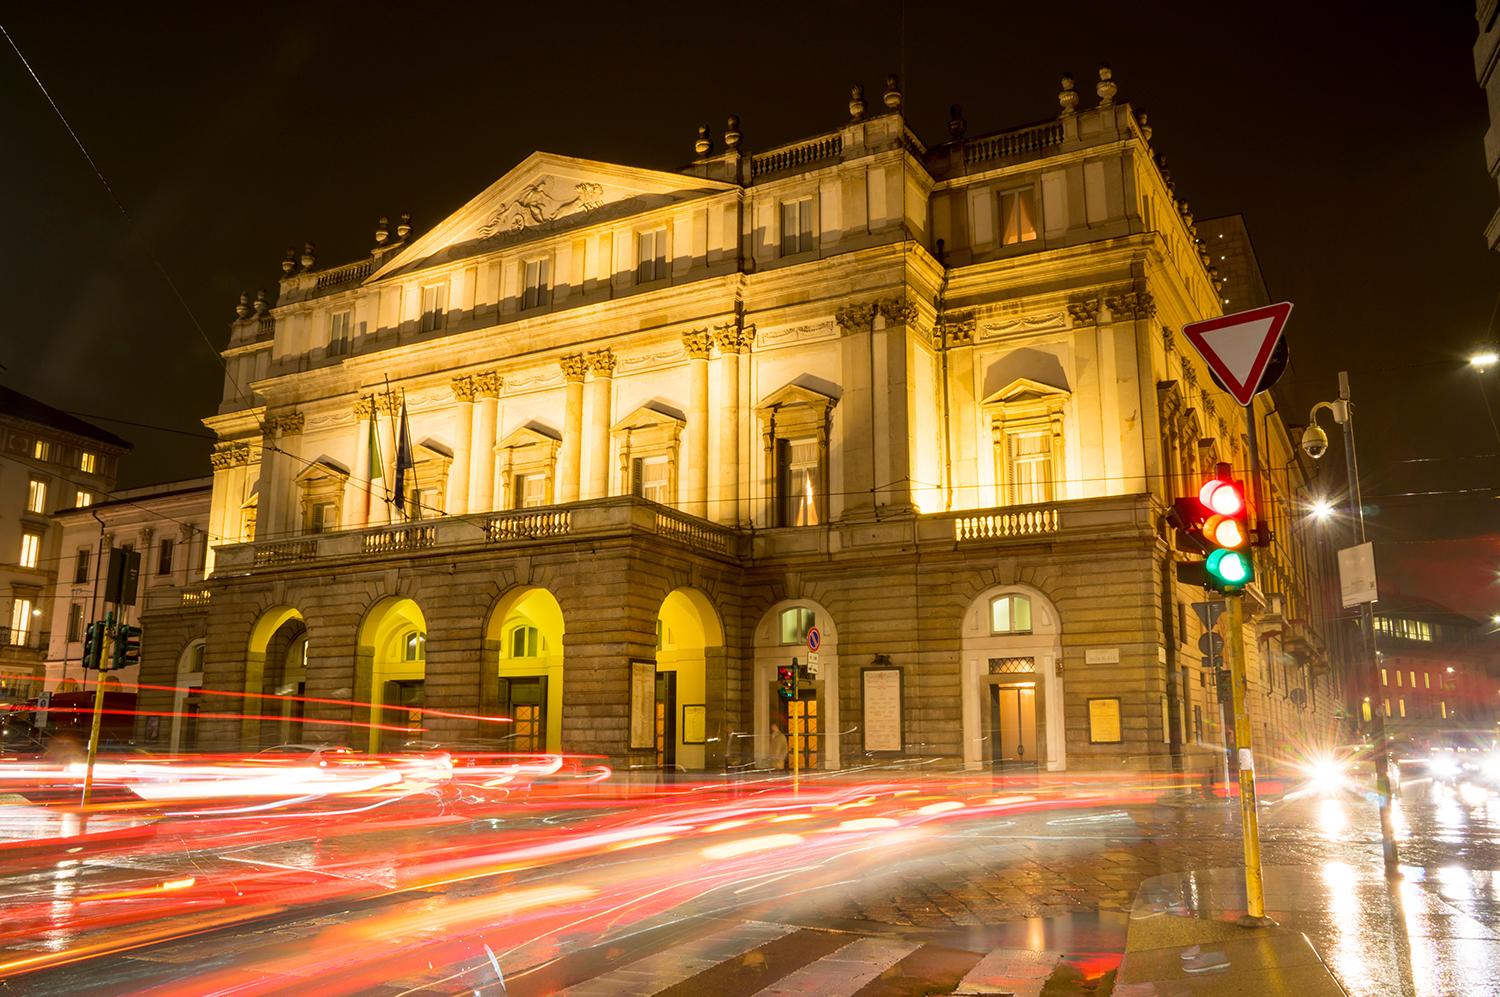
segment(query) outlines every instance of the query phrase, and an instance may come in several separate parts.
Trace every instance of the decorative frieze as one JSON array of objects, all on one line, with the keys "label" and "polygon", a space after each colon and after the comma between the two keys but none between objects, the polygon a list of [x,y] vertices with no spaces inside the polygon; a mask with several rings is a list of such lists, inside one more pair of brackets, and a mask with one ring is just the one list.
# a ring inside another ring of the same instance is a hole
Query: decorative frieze
[{"label": "decorative frieze", "polygon": [[580,382],[584,380],[589,366],[583,354],[571,354],[561,358],[558,363],[566,382]]},{"label": "decorative frieze", "polygon": [[683,334],[682,339],[685,352],[690,359],[708,359],[712,350],[714,338],[706,328],[704,329],[696,329]]},{"label": "decorative frieze", "polygon": [[1051,330],[1059,330],[1066,327],[1066,319],[1063,312],[1055,312],[1019,316],[986,322],[978,332],[978,339],[982,341],[993,339],[1012,334],[1028,334]]}]

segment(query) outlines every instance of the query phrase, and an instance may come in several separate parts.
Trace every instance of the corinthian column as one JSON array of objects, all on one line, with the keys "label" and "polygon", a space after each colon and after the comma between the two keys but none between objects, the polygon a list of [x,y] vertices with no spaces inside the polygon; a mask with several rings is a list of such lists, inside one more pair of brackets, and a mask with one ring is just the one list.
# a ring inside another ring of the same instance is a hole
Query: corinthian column
[{"label": "corinthian column", "polygon": [[740,483],[743,475],[740,452],[741,426],[741,354],[749,349],[754,340],[755,328],[734,322],[716,327],[714,336],[720,356],[719,396],[711,407],[718,420],[719,457],[718,464],[718,502],[708,518],[731,524],[737,524],[747,519],[740,507]]},{"label": "corinthian column", "polygon": [[566,383],[565,410],[562,442],[558,455],[558,500],[561,504],[576,501],[579,497],[583,428],[583,384],[587,366],[582,354],[573,354],[561,358],[560,364]]},{"label": "corinthian column", "polygon": [[346,526],[351,529],[360,529],[367,525],[369,517],[370,501],[370,449],[371,421],[374,407],[372,398],[360,397],[353,406],[356,428],[354,447],[353,474],[347,485],[344,505]]},{"label": "corinthian column", "polygon": [[464,515],[469,509],[469,494],[472,486],[470,469],[471,435],[473,429],[474,387],[472,377],[466,375],[452,378],[451,386],[457,406],[453,432],[453,446],[454,454],[446,496],[447,512],[452,515]]},{"label": "corinthian column", "polygon": [[685,461],[687,486],[686,511],[700,517],[709,518],[708,502],[709,420],[708,365],[713,342],[712,336],[704,329],[684,334],[683,341],[688,360],[690,378],[687,429],[688,454]]},{"label": "corinthian column", "polygon": [[494,484],[494,448],[496,440],[498,397],[502,381],[494,370],[473,375],[472,386],[476,399],[472,424],[470,470],[469,512],[492,512],[495,505],[493,492]]},{"label": "corinthian column", "polygon": [[587,365],[593,374],[590,410],[590,424],[588,436],[588,486],[584,498],[607,498],[609,481],[610,420],[611,412],[612,376],[616,360],[614,354],[607,349],[589,352],[586,356]]}]

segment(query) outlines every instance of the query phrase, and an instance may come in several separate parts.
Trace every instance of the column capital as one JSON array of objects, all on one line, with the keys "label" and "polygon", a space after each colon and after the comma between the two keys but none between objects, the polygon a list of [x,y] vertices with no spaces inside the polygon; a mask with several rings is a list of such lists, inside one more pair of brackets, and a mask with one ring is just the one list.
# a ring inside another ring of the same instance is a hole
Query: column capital
[{"label": "column capital", "polygon": [[228,443],[216,447],[210,458],[214,470],[223,470],[234,466],[249,464],[251,452],[249,445],[244,443]]},{"label": "column capital", "polygon": [[917,312],[916,306],[904,296],[881,299],[875,303],[876,310],[886,319],[887,323],[895,323],[910,324],[915,320]]},{"label": "column capital", "polygon": [[566,381],[573,382],[582,382],[587,371],[588,365],[583,354],[571,354],[560,358],[559,365]]},{"label": "column capital", "polygon": [[364,396],[355,400],[352,407],[353,414],[356,419],[361,421],[371,419],[374,411],[374,403],[372,398],[368,396]]},{"label": "column capital", "polygon": [[476,385],[473,377],[468,375],[461,375],[451,379],[451,387],[455,400],[462,402],[474,402],[476,395]]},{"label": "column capital", "polygon": [[836,322],[846,333],[861,330],[868,330],[871,326],[875,312],[875,306],[870,303],[857,303],[842,306],[836,310],[835,317]]},{"label": "column capital", "polygon": [[479,398],[497,398],[503,385],[503,380],[495,369],[474,374],[471,378],[472,389],[475,396]]},{"label": "column capital", "polygon": [[383,392],[374,396],[374,403],[377,411],[382,414],[394,416],[400,411],[400,398],[395,392]]},{"label": "column capital", "polygon": [[690,359],[708,359],[714,343],[714,338],[707,329],[696,329],[683,334],[682,338],[685,352]]},{"label": "column capital", "polygon": [[303,431],[305,423],[305,415],[299,412],[284,415],[268,417],[265,421],[265,435],[294,435],[299,434]]},{"label": "column capital", "polygon": [[715,327],[714,337],[720,351],[727,354],[732,353],[736,354],[748,351],[753,345],[756,334],[756,328],[754,324],[743,325],[738,322],[732,322]]},{"label": "column capital", "polygon": [[612,351],[607,349],[603,349],[589,352],[584,356],[588,367],[597,377],[612,377],[616,362],[616,358]]}]

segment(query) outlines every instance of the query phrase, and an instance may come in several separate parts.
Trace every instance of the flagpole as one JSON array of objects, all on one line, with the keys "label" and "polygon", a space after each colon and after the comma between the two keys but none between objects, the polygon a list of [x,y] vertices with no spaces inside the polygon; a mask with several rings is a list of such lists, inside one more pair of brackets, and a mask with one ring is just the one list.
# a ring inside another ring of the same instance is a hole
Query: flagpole
[{"label": "flagpole", "polygon": [[[392,427],[393,460],[399,442],[394,409],[394,393],[391,388],[388,373],[384,377],[386,386],[385,395],[388,408],[388,417]],[[392,503],[392,481],[386,479],[384,483],[385,499],[385,508],[387,525],[392,525],[394,518],[394,513]]]},{"label": "flagpole", "polygon": [[415,516],[408,514],[407,519],[422,519],[422,510],[420,504],[421,493],[415,467],[415,458],[414,447],[411,441],[409,418],[404,388],[401,393],[403,417],[401,427],[404,434],[404,442],[410,463],[412,482],[411,496],[408,500],[408,506],[415,512]]},{"label": "flagpole", "polygon": [[382,489],[386,480],[383,464],[383,454],[379,438],[377,394],[373,392],[369,397],[371,404],[371,416],[365,445],[367,449],[369,468],[364,484],[365,526],[371,525],[374,518],[374,503],[379,500],[376,494],[374,484],[376,478],[380,478]]}]

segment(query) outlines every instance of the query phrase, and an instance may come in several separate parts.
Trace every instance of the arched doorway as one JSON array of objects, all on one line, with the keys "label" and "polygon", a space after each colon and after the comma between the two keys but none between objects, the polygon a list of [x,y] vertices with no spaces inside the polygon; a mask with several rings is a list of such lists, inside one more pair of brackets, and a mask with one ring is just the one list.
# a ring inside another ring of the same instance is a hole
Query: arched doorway
[{"label": "arched doorway", "polygon": [[560,604],[546,588],[532,587],[515,589],[505,595],[491,612],[485,634],[485,664],[482,695],[485,713],[509,717],[512,723],[494,726],[497,747],[510,752],[562,752],[563,656],[564,621]]},{"label": "arched doorway", "polygon": [[[411,598],[387,597],[372,607],[359,631],[355,699],[373,704],[367,710],[370,725],[366,744],[369,751],[395,751],[404,741],[422,738],[423,715],[420,711],[425,701],[425,665],[427,634],[425,619],[418,605]],[[380,725],[400,727],[407,730],[381,730]]]},{"label": "arched doorway", "polygon": [[[669,593],[663,601],[657,620],[656,660],[656,751],[658,768],[697,771],[705,770],[709,736],[709,723],[708,657],[715,657],[716,671],[722,671],[723,632],[718,615],[708,597],[697,589],[681,588]],[[723,690],[715,690],[715,720],[722,711]]]},{"label": "arched doorway", "polygon": [[961,698],[965,767],[978,768],[988,765],[1064,770],[1066,763],[1063,680],[1058,667],[1061,660],[1060,621],[1054,605],[1040,592],[1027,586],[996,586],[979,595],[966,611],[962,626],[962,675]]},{"label": "arched doorway", "polygon": [[[793,742],[800,748],[799,764],[805,768],[835,769],[840,767],[840,735],[838,630],[829,612],[813,600],[798,599],[778,602],[762,618],[755,630],[755,654],[753,694],[755,714],[754,757],[777,764],[779,760],[766,757],[774,726],[788,738],[788,765]],[[794,659],[803,670],[797,684],[797,699],[789,700],[778,694],[777,668],[790,666]],[[816,676],[807,672],[808,630],[815,625],[822,635]],[[742,747],[737,750],[742,757],[748,752]]]},{"label": "arched doorway", "polygon": [[169,750],[173,753],[196,751],[198,744],[198,725],[197,716],[201,707],[201,697],[199,693],[203,683],[203,666],[206,643],[205,639],[198,639],[190,642],[180,656],[177,666]]},{"label": "arched doorway", "polygon": [[[302,695],[305,668],[300,679],[288,680],[288,674],[295,674],[295,667],[289,671],[288,662],[293,656],[300,665],[305,657],[307,628],[301,613],[293,607],[277,606],[264,612],[252,629],[248,645],[243,691],[246,695],[241,708],[246,717],[241,726],[241,744],[247,750],[304,738],[301,721],[303,705],[298,697]],[[262,717],[285,717],[281,720],[257,718]]]}]

